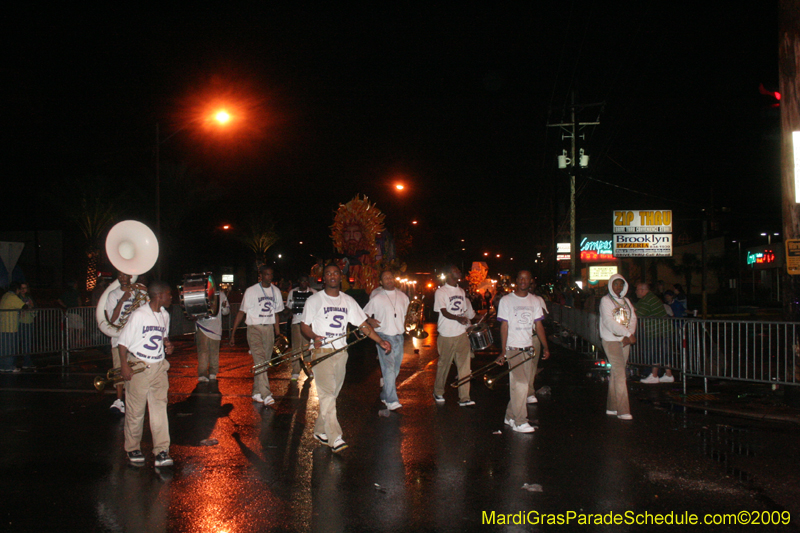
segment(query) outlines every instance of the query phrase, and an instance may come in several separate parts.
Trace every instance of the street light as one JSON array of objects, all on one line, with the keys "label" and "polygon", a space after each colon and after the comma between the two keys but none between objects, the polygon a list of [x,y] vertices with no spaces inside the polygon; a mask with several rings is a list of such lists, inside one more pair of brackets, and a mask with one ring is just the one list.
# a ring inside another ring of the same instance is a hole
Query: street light
[{"label": "street light", "polygon": [[[185,124],[173,132],[167,137],[162,140],[160,137],[160,124],[156,123],[155,161],[156,185],[156,236],[157,240],[161,241],[161,234],[160,230],[161,226],[160,207],[160,146],[180,132],[184,130],[197,121],[196,120]],[[223,109],[211,114],[211,122],[215,122],[219,125],[226,125],[233,117],[225,110]],[[156,264],[157,270],[157,277],[161,280],[161,262],[159,257]]]}]

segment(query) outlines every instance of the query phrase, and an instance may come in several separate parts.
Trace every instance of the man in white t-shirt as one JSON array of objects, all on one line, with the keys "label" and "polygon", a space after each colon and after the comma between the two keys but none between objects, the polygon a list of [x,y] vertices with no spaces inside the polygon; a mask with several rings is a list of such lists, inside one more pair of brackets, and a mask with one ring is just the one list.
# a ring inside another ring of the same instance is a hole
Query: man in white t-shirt
[{"label": "man in white t-shirt", "polygon": [[380,279],[381,291],[373,291],[370,300],[363,311],[369,316],[368,323],[380,337],[390,343],[391,351],[387,353],[380,347],[376,348],[383,378],[383,386],[380,398],[389,410],[395,410],[403,406],[399,402],[396,389],[396,380],[399,373],[403,357],[403,350],[405,327],[405,319],[409,304],[409,299],[402,291],[396,290],[394,275],[390,270],[386,270],[381,273]]},{"label": "man in white t-shirt", "polygon": [[[230,346],[235,346],[235,332],[244,318],[247,326],[247,339],[254,365],[266,362],[272,357],[275,338],[280,335],[280,324],[277,316],[284,308],[282,296],[278,288],[273,285],[272,281],[274,273],[271,267],[264,265],[259,268],[260,282],[248,288],[245,292],[231,332],[230,341]],[[253,400],[267,406],[275,403],[270,387],[267,372],[262,372],[255,375],[252,393]]]},{"label": "man in white t-shirt", "polygon": [[510,398],[505,415],[505,423],[518,433],[531,433],[536,429],[528,423],[526,400],[528,394],[529,379],[533,366],[533,360],[540,356],[533,350],[533,333],[535,329],[543,348],[542,359],[549,359],[549,350],[542,322],[544,313],[537,297],[529,293],[532,277],[530,271],[522,270],[517,274],[515,291],[501,298],[498,308],[497,319],[501,324],[501,353],[496,362],[500,365],[507,362],[511,370],[509,378]]},{"label": "man in white t-shirt", "polygon": [[[301,325],[303,335],[314,342],[312,362],[339,348],[343,348],[348,344],[345,335],[348,323],[359,328],[362,332],[381,346],[388,353],[391,348],[390,343],[380,337],[368,324],[366,316],[356,301],[348,295],[340,291],[342,273],[337,264],[330,264],[325,267],[323,273],[324,289],[308,298],[305,305]],[[331,447],[333,452],[337,453],[348,447],[342,437],[342,430],[337,418],[336,401],[344,381],[348,352],[345,350],[314,366],[314,374],[319,401],[319,414],[315,425],[314,436],[318,441]]]},{"label": "man in white t-shirt", "polygon": [[220,290],[214,296],[212,304],[211,316],[198,319],[195,324],[196,333],[195,337],[198,357],[198,382],[206,382],[216,379],[219,372],[219,352],[222,333],[222,316],[230,315],[230,309],[226,294]]},{"label": "man in white t-shirt", "polygon": [[[292,313],[291,332],[291,347],[293,351],[298,349],[307,342],[302,335],[301,330],[302,315],[307,299],[318,291],[309,286],[309,277],[303,274],[299,279],[299,286],[294,288],[288,293],[286,307],[290,309]],[[296,381],[299,377],[301,366],[301,360],[298,358],[292,362],[292,373],[291,380]]]},{"label": "man in white t-shirt", "polygon": [[[135,289],[146,292],[147,288],[141,284],[131,284],[132,276],[125,273],[119,272],[117,276],[120,286],[114,290],[110,292],[106,300],[105,313],[108,323],[114,326],[120,326],[120,317],[125,316],[130,312],[130,308],[134,302],[136,297]],[[123,400],[124,382],[120,382],[116,384],[116,394],[117,398],[109,409],[125,414],[125,405]],[[120,358],[118,345],[119,341],[119,337],[111,336],[111,348],[113,368],[120,368]]]},{"label": "man in white t-shirt", "polygon": [[[435,401],[442,405],[445,401],[444,396],[445,387],[451,364],[455,362],[460,380],[471,373],[471,348],[466,330],[475,316],[470,300],[466,296],[466,292],[457,285],[462,272],[454,265],[449,265],[445,270],[445,283],[435,293],[433,310],[439,313],[437,327],[438,335],[437,346],[439,355],[436,378],[433,394]],[[459,387],[459,406],[474,406],[475,402],[470,399],[470,383],[467,381]]]},{"label": "man in white t-shirt", "polygon": [[[130,316],[119,337],[120,367],[121,376],[125,382],[127,403],[124,428],[125,448],[129,461],[135,465],[143,465],[145,460],[140,448],[145,412],[148,408],[156,467],[173,465],[173,461],[169,455],[170,439],[167,412],[169,364],[165,357],[173,353],[173,346],[169,340],[170,313],[164,308],[172,304],[172,294],[169,285],[157,280],[149,286],[149,303],[138,308]],[[145,370],[135,373],[130,366],[136,363]]]}]

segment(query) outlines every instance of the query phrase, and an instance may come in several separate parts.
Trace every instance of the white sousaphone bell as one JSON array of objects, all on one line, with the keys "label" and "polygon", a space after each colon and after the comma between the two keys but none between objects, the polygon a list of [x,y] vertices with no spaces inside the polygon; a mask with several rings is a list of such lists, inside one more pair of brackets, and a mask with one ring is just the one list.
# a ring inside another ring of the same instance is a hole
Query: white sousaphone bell
[{"label": "white sousaphone bell", "polygon": [[[159,246],[155,234],[143,223],[131,219],[117,223],[109,232],[106,241],[106,250],[109,261],[117,270],[132,276],[131,283],[135,282],[138,276],[147,272],[155,265],[159,254]],[[121,327],[110,324],[105,313],[105,308],[108,297],[112,291],[120,287],[119,280],[114,280],[105,290],[99,299],[96,310],[96,319],[100,330],[106,335],[112,337],[119,337]]]}]

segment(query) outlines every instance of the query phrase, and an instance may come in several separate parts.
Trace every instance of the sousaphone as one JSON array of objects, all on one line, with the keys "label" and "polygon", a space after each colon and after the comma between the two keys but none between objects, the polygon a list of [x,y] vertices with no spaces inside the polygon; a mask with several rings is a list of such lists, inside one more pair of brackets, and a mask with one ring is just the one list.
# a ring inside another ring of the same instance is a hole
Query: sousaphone
[{"label": "sousaphone", "polygon": [[[159,246],[155,234],[143,223],[133,220],[121,221],[110,229],[106,241],[106,250],[109,261],[117,270],[132,276],[131,283],[135,282],[138,276],[147,272],[155,265],[159,254]],[[96,310],[96,319],[99,329],[106,335],[110,337],[118,337],[122,328],[109,322],[105,312],[106,303],[110,293],[120,287],[119,280],[114,280],[106,289],[99,299]],[[136,297],[140,304],[146,297]]]}]

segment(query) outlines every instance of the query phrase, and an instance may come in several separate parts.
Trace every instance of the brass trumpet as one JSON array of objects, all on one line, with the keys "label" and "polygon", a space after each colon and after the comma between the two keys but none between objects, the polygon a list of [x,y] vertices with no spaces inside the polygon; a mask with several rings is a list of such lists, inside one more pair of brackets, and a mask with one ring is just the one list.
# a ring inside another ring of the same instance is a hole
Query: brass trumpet
[{"label": "brass trumpet", "polygon": [[[491,389],[493,389],[495,382],[507,374],[516,367],[528,361],[533,356],[531,353],[531,357],[511,367],[504,369],[493,377],[487,380],[489,372],[500,365],[493,361],[463,377],[452,382],[450,387],[457,388],[464,385],[477,376],[484,375],[484,383]],[[511,357],[505,360],[509,361],[520,355],[528,352],[523,350]]]},{"label": "brass trumpet", "polygon": [[[111,369],[107,372],[106,377],[100,376],[95,377],[94,382],[94,386],[98,392],[102,392],[107,385],[115,385],[123,380],[121,373],[121,367]],[[137,361],[130,365],[134,375],[135,374],[143,372],[148,366],[142,361]]]}]

